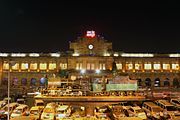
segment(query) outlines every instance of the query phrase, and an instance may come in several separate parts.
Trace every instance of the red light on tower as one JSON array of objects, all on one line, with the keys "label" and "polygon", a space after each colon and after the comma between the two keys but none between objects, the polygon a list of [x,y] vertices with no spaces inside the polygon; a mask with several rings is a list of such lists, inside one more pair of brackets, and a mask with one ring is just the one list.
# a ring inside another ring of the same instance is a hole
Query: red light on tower
[{"label": "red light on tower", "polygon": [[91,38],[95,37],[95,31],[87,31],[86,36],[89,37],[93,37]]}]

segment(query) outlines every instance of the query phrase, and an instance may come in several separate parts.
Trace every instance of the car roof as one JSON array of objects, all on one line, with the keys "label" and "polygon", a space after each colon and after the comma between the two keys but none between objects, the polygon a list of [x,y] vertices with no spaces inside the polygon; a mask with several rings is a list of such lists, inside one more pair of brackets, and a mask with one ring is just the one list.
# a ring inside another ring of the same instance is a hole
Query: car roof
[{"label": "car roof", "polygon": [[136,107],[131,107],[132,109],[137,110],[142,109],[138,106],[134,106]]},{"label": "car roof", "polygon": [[155,107],[160,107],[155,104],[156,103],[150,102],[145,102],[142,104],[150,105],[148,106]]},{"label": "car roof", "polygon": [[[14,102],[15,103],[10,103],[9,106],[11,107],[15,105],[18,105],[18,103]],[[8,105],[7,103],[6,108]]]},{"label": "car roof", "polygon": [[23,104],[19,105],[16,109],[21,109],[25,107],[29,107],[27,105]]},{"label": "car roof", "polygon": [[58,110],[62,111],[67,109],[69,106],[67,105],[62,105],[58,107],[57,110]]},{"label": "car roof", "polygon": [[39,106],[32,106],[30,110],[39,110]]}]

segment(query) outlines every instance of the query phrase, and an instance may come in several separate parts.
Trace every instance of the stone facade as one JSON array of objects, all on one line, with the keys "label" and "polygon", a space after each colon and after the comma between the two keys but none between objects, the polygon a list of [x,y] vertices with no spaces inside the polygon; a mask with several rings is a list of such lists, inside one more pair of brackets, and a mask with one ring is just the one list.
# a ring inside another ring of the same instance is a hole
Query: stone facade
[{"label": "stone facade", "polygon": [[[117,67],[117,72],[119,73],[128,74],[131,79],[139,79],[144,87],[146,84],[146,80],[150,78],[152,87],[155,83],[155,80],[159,79],[160,84],[158,83],[160,86],[164,86],[165,81],[169,82],[169,86],[173,86],[173,80],[177,80],[180,81],[180,55],[176,53],[174,57],[170,57],[170,54],[145,54],[141,53],[131,54],[125,54],[121,52],[114,52],[112,48],[112,43],[108,42],[104,38],[99,36],[95,36],[91,37],[85,36],[78,39],[70,43],[70,50],[73,52],[67,52],[55,53],[60,55],[54,56],[50,53],[42,53],[37,56],[30,56],[30,53],[26,53],[23,57],[18,54],[17,56],[12,56],[12,54],[8,54],[5,56],[1,52],[0,63],[0,85],[7,85],[8,73],[10,74],[11,85],[26,86],[34,85],[38,86],[43,83],[41,83],[40,79],[53,76],[53,74],[57,74],[61,70],[69,71],[69,79],[71,75],[72,76],[82,76],[81,70],[86,70],[85,75],[86,77],[91,76],[103,76],[110,73],[112,69],[112,63],[115,62]],[[12,59],[16,64],[15,66],[7,66]],[[96,70],[100,70],[100,73],[96,73]]]}]

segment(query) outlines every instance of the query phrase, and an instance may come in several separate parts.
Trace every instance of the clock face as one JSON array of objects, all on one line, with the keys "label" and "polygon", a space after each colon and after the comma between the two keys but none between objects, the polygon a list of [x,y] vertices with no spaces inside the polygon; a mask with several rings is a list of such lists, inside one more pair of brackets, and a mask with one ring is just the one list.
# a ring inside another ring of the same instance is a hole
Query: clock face
[{"label": "clock face", "polygon": [[93,49],[93,45],[91,44],[89,45],[88,46],[89,49]]}]

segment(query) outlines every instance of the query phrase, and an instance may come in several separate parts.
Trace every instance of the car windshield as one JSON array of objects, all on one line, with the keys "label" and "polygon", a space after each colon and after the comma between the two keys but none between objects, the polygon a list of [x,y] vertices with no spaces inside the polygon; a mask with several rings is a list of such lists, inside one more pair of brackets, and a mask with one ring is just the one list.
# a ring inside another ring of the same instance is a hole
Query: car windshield
[{"label": "car windshield", "polygon": [[32,110],[31,109],[30,114],[38,114],[38,110]]},{"label": "car windshield", "polygon": [[176,108],[173,106],[166,106],[166,110],[169,111],[176,111]]},{"label": "car windshield", "polygon": [[143,109],[140,109],[136,110],[136,113],[140,113],[144,112]]},{"label": "car windshield", "polygon": [[[7,111],[8,111],[8,107],[5,107],[4,110]],[[12,109],[12,107],[9,107],[10,112]]]},{"label": "car windshield", "polygon": [[161,108],[153,108],[153,112],[158,112],[162,111]]},{"label": "car windshield", "polygon": [[44,111],[46,113],[53,113],[55,111],[51,108],[45,108]]},{"label": "car windshield", "polygon": [[44,103],[37,103],[37,106],[44,106]]},{"label": "car windshield", "polygon": [[21,114],[22,113],[22,109],[17,109],[12,112],[16,114]]}]

